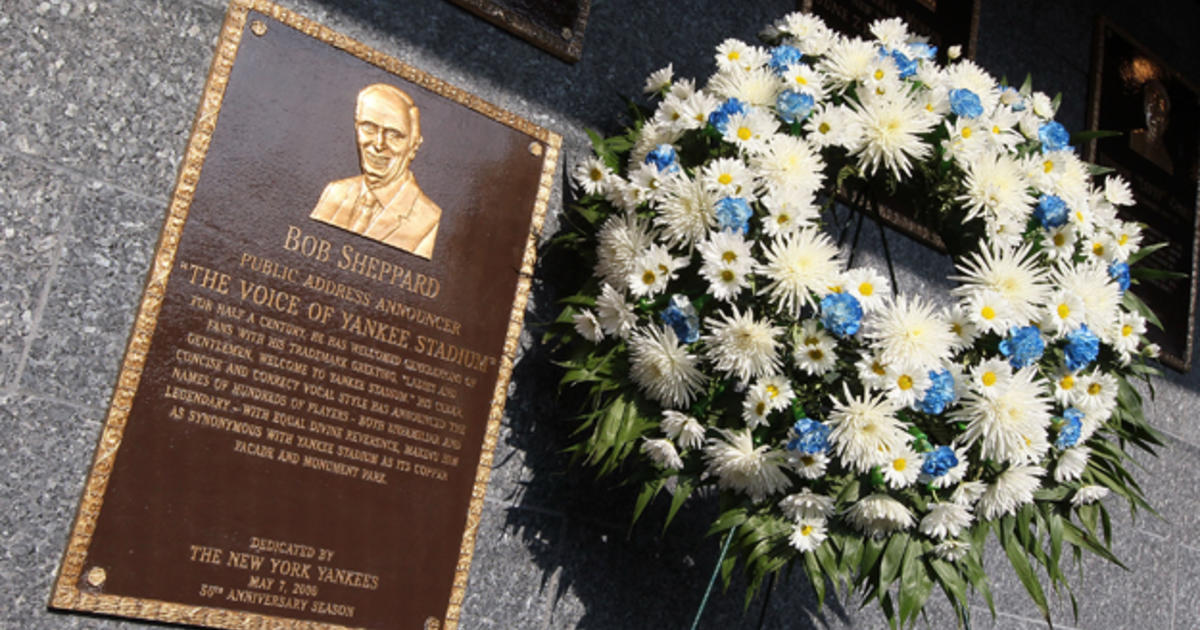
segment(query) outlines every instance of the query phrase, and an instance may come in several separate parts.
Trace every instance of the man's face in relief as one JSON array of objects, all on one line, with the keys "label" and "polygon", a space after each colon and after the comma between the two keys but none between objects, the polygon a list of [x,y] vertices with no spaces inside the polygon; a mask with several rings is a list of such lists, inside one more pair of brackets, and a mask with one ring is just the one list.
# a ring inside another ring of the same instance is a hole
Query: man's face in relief
[{"label": "man's face in relief", "polygon": [[360,93],[356,113],[356,129],[361,169],[369,186],[374,187],[385,185],[402,176],[407,170],[420,143],[419,122],[416,118],[416,109],[397,91],[370,88]]}]

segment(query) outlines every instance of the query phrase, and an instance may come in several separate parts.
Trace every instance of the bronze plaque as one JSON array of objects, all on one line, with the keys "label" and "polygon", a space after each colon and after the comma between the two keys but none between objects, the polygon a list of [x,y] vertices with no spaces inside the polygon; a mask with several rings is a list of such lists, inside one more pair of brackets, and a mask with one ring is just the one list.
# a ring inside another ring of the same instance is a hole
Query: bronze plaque
[{"label": "bronze plaque", "polygon": [[1143,244],[1164,243],[1168,246],[1149,255],[1140,266],[1145,268],[1177,272],[1184,278],[1147,278],[1131,289],[1153,310],[1163,324],[1163,331],[1149,326],[1147,337],[1161,346],[1163,363],[1186,372],[1191,363],[1196,298],[1197,258],[1197,237],[1200,232],[1198,185],[1200,170],[1200,90],[1103,16],[1097,19],[1094,41],[1088,122],[1090,129],[1120,132],[1117,136],[1093,140],[1088,147],[1088,160],[1115,170],[1129,182],[1137,204],[1120,208],[1121,219],[1143,223]]},{"label": "bronze plaque", "polygon": [[456,628],[532,271],[535,244],[546,210],[561,138],[472,95],[264,0],[235,0],[230,6],[94,461],[51,600],[52,607],[222,628]]},{"label": "bronze plaque", "polygon": [[581,58],[584,32],[590,9],[590,0],[449,0],[454,4],[492,23],[513,33],[568,62],[577,62]]},{"label": "bronze plaque", "polygon": [[976,51],[979,16],[979,0],[801,0],[801,8],[805,11],[812,12],[822,17],[830,27],[846,35],[870,38],[868,28],[874,20],[895,17],[904,19],[912,33],[926,37],[943,55],[949,46],[961,45],[964,58],[974,59]]}]

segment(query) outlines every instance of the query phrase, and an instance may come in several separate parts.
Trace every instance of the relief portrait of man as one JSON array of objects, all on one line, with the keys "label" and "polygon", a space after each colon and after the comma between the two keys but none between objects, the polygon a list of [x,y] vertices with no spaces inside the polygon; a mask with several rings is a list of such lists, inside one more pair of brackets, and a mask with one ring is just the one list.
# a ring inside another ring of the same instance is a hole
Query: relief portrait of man
[{"label": "relief portrait of man", "polygon": [[355,117],[356,136],[361,174],[329,183],[309,217],[428,259],[432,256],[442,209],[422,192],[410,168],[421,142],[419,110],[406,93],[391,85],[373,84],[358,93]]}]

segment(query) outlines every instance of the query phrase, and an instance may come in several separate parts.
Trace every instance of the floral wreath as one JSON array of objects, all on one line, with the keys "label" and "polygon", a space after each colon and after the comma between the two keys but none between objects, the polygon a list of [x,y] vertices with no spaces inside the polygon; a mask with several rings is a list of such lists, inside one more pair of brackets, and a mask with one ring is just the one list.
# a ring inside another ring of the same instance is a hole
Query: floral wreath
[{"label": "floral wreath", "polygon": [[[1126,181],[1080,159],[1065,128],[1053,119],[1059,101],[1025,86],[1009,88],[951,47],[940,65],[936,49],[913,35],[899,18],[873,22],[870,40],[837,35],[816,16],[794,12],[763,31],[764,47],[728,38],[716,50],[717,72],[703,85],[673,77],[671,65],[650,75],[645,90],[659,101],[622,136],[592,136],[595,154],[573,167],[579,198],[558,241],[595,271],[565,305],[546,340],[559,348],[565,383],[580,393],[582,405],[572,451],[584,462],[641,487],[634,518],[664,489],[673,495],[667,523],[687,498],[704,485],[719,488],[721,511],[710,532],[725,536],[730,556],[721,563],[727,583],[734,563],[744,563],[751,596],[767,576],[798,563],[823,602],[827,581],[877,600],[891,623],[911,623],[938,585],[966,623],[969,590],[979,591],[992,606],[982,551],[991,530],[1047,621],[1047,597],[1033,566],[1041,565],[1055,590],[1070,589],[1063,570],[1063,549],[1087,550],[1112,561],[1110,519],[1101,498],[1114,492],[1136,509],[1150,507],[1125,465],[1127,444],[1151,451],[1161,441],[1142,416],[1140,396],[1130,383],[1157,373],[1147,362],[1158,350],[1142,336],[1156,318],[1128,289],[1143,272],[1129,267],[1158,246],[1142,247],[1140,225],[1119,218],[1117,208],[1135,203]],[[821,229],[837,195],[857,187],[886,202],[909,202],[951,242],[967,243],[955,252],[956,287],[945,296],[892,295],[889,280],[873,268],[847,268],[847,254]]]}]

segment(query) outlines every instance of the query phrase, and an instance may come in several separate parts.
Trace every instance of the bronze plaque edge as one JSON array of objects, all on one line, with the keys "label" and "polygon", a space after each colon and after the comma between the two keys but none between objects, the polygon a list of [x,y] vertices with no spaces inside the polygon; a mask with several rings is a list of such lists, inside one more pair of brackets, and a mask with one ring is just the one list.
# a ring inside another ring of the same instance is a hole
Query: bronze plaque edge
[{"label": "bronze plaque edge", "polygon": [[157,323],[167,283],[220,110],[249,12],[255,11],[512,128],[542,142],[543,166],[492,400],[445,620],[446,630],[457,629],[484,500],[531,283],[537,241],[545,219],[563,137],[521,117],[268,0],[231,0],[228,8],[173,193],[111,400],[48,605],[52,608],[173,623],[242,630],[266,628],[284,630],[348,630],[348,626],[225,609],[84,591],[79,585],[108,482]]},{"label": "bronze plaque edge", "polygon": [[490,0],[448,0],[453,4],[500,28],[507,30],[512,33],[567,62],[575,63],[580,60],[582,53],[584,34],[590,11],[590,0],[577,0],[580,4],[581,9],[569,40],[563,40],[560,34],[550,31],[518,14],[506,13]]},{"label": "bronze plaque edge", "polygon": [[[1195,93],[1200,94],[1200,87],[1166,63],[1152,50],[1144,45],[1111,18],[1103,14],[1097,14],[1094,22],[1090,64],[1089,91],[1086,120],[1087,129],[1094,131],[1099,129],[1100,106],[1102,85],[1104,45],[1104,31],[1109,28],[1118,35],[1139,48],[1155,62],[1175,75],[1175,79]],[[1200,185],[1198,185],[1195,202],[1192,247],[1192,263],[1187,326],[1183,356],[1177,356],[1164,352],[1159,355],[1158,361],[1176,370],[1185,373],[1191,371],[1196,327],[1195,320],[1197,308],[1198,286],[1197,278],[1200,274]],[[1087,162],[1096,164],[1098,157],[1098,139],[1090,139],[1083,154]]]}]

